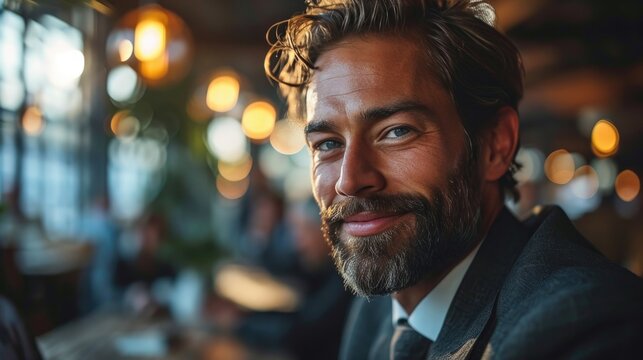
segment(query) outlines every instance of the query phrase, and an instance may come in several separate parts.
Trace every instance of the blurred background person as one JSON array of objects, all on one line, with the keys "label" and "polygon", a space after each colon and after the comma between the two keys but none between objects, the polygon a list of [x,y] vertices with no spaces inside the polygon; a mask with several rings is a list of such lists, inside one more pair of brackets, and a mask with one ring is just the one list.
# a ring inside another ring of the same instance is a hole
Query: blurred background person
[{"label": "blurred background person", "polygon": [[118,254],[118,238],[120,234],[120,228],[113,219],[109,211],[109,198],[99,196],[88,210],[81,221],[79,234],[93,245],[92,259],[81,281],[81,311],[86,313],[98,308],[112,304],[117,300],[117,293],[115,277]]},{"label": "blurred background person", "polygon": [[335,269],[329,255],[330,247],[322,236],[319,209],[313,198],[292,203],[288,208],[286,217],[296,250],[296,257],[300,270],[291,274],[291,281],[296,277],[295,284],[301,294],[300,304],[294,312],[290,313],[267,312],[263,313],[257,312],[247,315],[241,322],[237,330],[242,340],[254,346],[286,350],[297,359],[331,359],[337,357],[342,331],[351,297],[344,287],[341,278]]},{"label": "blurred background person", "polygon": [[166,223],[162,216],[158,214],[151,213],[139,221],[129,234],[124,234],[126,238],[120,239],[134,248],[123,252],[116,264],[115,277],[115,283],[122,293],[126,304],[136,310],[141,311],[146,308],[153,308],[160,305],[158,301],[154,296],[152,289],[157,281],[171,281],[176,277],[177,271],[162,255],[161,248],[165,243],[167,234]]},{"label": "blurred background person", "polygon": [[247,210],[247,219],[240,242],[241,251],[238,259],[264,268],[277,276],[285,276],[295,273],[297,264],[295,250],[289,226],[286,222],[285,215],[287,205],[284,197],[266,185],[262,186],[260,182],[256,184],[250,195]]}]

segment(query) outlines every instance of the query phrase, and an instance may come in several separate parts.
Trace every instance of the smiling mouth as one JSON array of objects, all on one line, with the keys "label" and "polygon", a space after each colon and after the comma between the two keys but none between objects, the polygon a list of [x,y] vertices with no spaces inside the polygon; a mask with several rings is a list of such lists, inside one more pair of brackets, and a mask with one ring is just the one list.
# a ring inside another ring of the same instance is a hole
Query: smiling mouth
[{"label": "smiling mouth", "polygon": [[391,213],[371,212],[367,211],[355,214],[344,219],[342,229],[349,235],[359,237],[369,236],[379,234],[400,222],[405,217],[412,215],[409,213]]}]

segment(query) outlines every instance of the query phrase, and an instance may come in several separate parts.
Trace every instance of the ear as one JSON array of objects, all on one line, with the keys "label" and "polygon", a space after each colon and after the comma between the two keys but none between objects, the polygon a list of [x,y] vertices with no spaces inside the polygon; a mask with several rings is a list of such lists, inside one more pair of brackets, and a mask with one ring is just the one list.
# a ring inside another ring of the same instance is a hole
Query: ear
[{"label": "ear", "polygon": [[518,145],[519,120],[517,112],[513,108],[505,105],[496,112],[496,125],[492,128],[487,130],[487,134],[484,137],[485,142],[482,148],[482,157],[481,162],[484,181],[497,181],[503,176],[511,164],[515,152]]}]

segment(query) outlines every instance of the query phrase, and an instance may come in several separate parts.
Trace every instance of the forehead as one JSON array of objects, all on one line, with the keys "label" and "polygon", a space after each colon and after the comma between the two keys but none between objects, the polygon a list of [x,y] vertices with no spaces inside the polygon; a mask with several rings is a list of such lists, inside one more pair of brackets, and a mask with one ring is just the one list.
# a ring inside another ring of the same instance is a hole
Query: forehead
[{"label": "forehead", "polygon": [[330,108],[348,113],[373,106],[421,97],[428,101],[437,97],[443,98],[446,94],[428,70],[427,58],[416,42],[399,36],[389,35],[366,35],[364,36],[353,36],[341,41],[327,49],[321,54],[315,64],[317,69],[313,73],[306,97],[307,121],[326,114],[319,113]]}]

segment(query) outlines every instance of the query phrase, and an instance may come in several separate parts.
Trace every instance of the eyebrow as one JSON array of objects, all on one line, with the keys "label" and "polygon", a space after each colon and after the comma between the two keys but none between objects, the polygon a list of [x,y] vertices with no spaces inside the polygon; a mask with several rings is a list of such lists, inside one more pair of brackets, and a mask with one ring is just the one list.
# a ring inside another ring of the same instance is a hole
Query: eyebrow
[{"label": "eyebrow", "polygon": [[[368,109],[360,114],[360,118],[369,123],[373,123],[392,116],[398,113],[407,112],[414,112],[422,114],[431,119],[435,113],[430,108],[423,104],[416,101],[401,101],[389,105]],[[313,120],[306,125],[304,129],[305,136],[306,135],[317,132],[331,132],[336,126],[327,120]]]},{"label": "eyebrow", "polygon": [[361,114],[361,117],[367,122],[375,122],[392,116],[398,113],[405,112],[413,112],[422,114],[428,117],[432,117],[434,113],[430,108],[423,104],[416,101],[401,101],[387,106],[368,109]]}]

